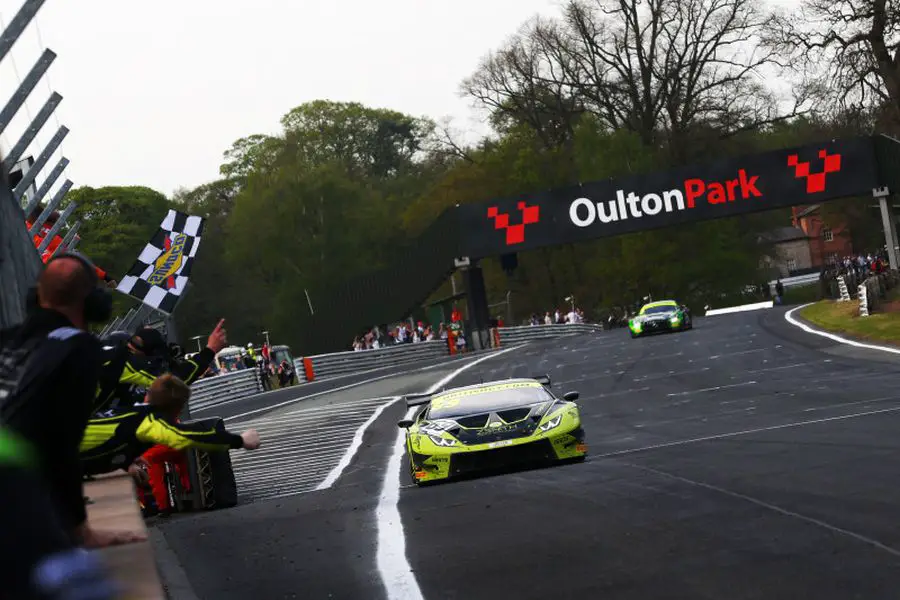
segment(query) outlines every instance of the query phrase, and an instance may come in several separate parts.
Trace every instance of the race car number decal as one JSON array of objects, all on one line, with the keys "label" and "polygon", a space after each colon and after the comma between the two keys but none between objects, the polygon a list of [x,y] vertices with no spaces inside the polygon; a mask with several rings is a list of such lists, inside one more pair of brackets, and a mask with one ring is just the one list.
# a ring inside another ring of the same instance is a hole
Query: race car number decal
[{"label": "race car number decal", "polygon": [[494,448],[512,445],[513,444],[513,440],[508,440],[504,441],[494,442],[488,444],[489,449],[490,448]]}]

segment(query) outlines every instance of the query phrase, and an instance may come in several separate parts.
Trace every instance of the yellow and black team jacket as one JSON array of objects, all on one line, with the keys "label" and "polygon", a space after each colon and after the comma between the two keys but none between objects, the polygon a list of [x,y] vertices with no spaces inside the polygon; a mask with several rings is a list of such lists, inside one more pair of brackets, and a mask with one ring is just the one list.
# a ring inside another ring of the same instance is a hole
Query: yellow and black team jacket
[{"label": "yellow and black team jacket", "polygon": [[210,348],[205,348],[190,359],[174,361],[139,356],[130,352],[126,343],[110,347],[105,347],[100,381],[93,409],[94,414],[110,411],[117,412],[132,404],[142,402],[145,391],[158,376],[168,372],[190,385],[204,374],[216,356]]},{"label": "yellow and black team jacket", "polygon": [[92,418],[89,422],[80,445],[80,456],[85,474],[94,475],[112,472],[117,469],[126,469],[141,455],[155,445],[163,445],[178,450],[193,448],[209,451],[225,451],[244,447],[242,436],[225,431],[221,421],[193,423],[175,423],[160,416],[154,408],[146,404],[140,404],[113,416]]}]

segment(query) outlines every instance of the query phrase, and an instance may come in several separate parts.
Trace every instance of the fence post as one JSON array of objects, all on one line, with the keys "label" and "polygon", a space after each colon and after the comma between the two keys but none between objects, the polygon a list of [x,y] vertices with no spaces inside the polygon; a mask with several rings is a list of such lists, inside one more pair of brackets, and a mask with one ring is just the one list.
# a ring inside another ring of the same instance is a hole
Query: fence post
[{"label": "fence post", "polygon": [[860,316],[865,317],[869,316],[868,303],[868,298],[867,289],[865,284],[860,284],[858,288],[859,310]]}]

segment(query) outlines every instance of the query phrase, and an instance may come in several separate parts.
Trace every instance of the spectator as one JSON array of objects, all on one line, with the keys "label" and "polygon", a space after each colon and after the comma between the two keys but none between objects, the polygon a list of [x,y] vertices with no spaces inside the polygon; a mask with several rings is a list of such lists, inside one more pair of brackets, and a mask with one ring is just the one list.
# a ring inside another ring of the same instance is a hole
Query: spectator
[{"label": "spectator", "polygon": [[279,366],[278,371],[279,384],[282,388],[288,386],[293,381],[294,375],[294,371],[293,366],[287,359],[283,359]]},{"label": "spectator", "polygon": [[[73,544],[96,547],[142,539],[141,535],[130,532],[106,532],[93,530],[87,523],[78,448],[90,415],[99,377],[101,349],[99,341],[86,331],[88,323],[105,322],[111,314],[112,298],[108,291],[102,289],[93,266],[84,258],[71,254],[63,254],[49,261],[39,279],[33,305],[23,324],[0,333],[0,399],[0,419],[6,436],[15,439],[19,456],[25,456],[39,482],[22,479],[23,487],[5,488],[4,496],[18,496],[33,509],[31,516],[41,522],[28,522],[36,529],[22,537],[14,534],[17,528],[4,529],[0,540],[13,546],[1,562],[11,561],[21,569],[17,571],[19,580],[3,587],[5,592],[27,579],[40,560],[54,552],[71,551]],[[57,514],[46,514],[49,499]],[[45,486],[47,499],[38,490],[38,486]],[[12,513],[2,515],[10,519],[17,506],[13,501]],[[17,509],[28,508],[19,503]]]},{"label": "spectator", "polygon": [[776,293],[776,297],[775,300],[776,304],[782,304],[783,300],[784,288],[783,284],[779,278],[776,283],[775,289]]}]

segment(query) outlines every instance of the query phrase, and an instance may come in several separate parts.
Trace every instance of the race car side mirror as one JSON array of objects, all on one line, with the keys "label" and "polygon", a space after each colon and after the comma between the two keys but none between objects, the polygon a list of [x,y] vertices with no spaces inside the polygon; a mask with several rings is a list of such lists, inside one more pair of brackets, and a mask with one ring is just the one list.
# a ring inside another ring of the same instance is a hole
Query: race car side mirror
[{"label": "race car side mirror", "polygon": [[567,401],[574,401],[578,399],[579,398],[579,394],[578,392],[572,391],[573,392],[568,392],[564,394],[563,399]]},{"label": "race car side mirror", "polygon": [[407,429],[413,425],[414,421],[410,419],[403,419],[398,422],[398,427],[402,428],[403,429]]}]

